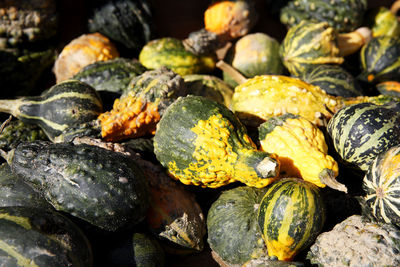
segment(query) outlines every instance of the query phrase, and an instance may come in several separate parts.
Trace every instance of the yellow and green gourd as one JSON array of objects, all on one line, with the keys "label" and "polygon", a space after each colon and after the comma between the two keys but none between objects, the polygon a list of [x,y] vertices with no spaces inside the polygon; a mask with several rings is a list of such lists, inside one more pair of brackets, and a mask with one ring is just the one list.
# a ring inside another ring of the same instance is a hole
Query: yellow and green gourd
[{"label": "yellow and green gourd", "polygon": [[325,141],[323,132],[316,126],[306,119],[299,116],[288,113],[284,115],[272,117],[258,127],[261,149],[266,152],[276,154],[281,164],[280,171],[281,176],[301,178],[320,187],[328,186],[338,190],[347,192],[346,187],[335,180],[338,174],[338,164],[332,157],[328,155],[328,147]]},{"label": "yellow and green gourd", "polygon": [[168,171],[171,177],[180,180],[183,184],[215,188],[237,181],[244,183],[249,186],[264,187],[277,179],[279,172],[279,162],[275,155],[257,150],[256,146],[247,134],[247,130],[235,115],[225,106],[201,96],[192,96],[188,96],[179,98],[167,108],[157,127],[154,139],[154,152],[157,158]]},{"label": "yellow and green gourd", "polygon": [[367,24],[371,29],[373,37],[384,36],[382,35],[396,37],[400,36],[400,23],[397,18],[395,14],[388,8],[384,6],[378,6],[380,7],[373,8],[367,12],[366,16],[366,20]]}]

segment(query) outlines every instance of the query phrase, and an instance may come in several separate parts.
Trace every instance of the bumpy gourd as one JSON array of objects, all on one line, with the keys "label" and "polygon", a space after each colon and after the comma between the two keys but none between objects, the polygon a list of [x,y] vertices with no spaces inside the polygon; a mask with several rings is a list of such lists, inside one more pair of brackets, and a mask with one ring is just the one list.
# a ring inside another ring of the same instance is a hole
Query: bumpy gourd
[{"label": "bumpy gourd", "polygon": [[335,180],[338,174],[338,164],[332,157],[328,155],[328,147],[325,141],[324,134],[313,124],[309,121],[299,116],[288,113],[282,116],[272,117],[258,127],[261,149],[266,152],[276,154],[281,163],[280,176],[295,177],[301,178],[320,187],[328,186],[341,191],[347,191],[346,187]]},{"label": "bumpy gourd", "polygon": [[218,103],[201,96],[188,96],[179,98],[167,108],[157,127],[154,139],[154,151],[157,158],[173,178],[178,179],[185,184],[216,188],[237,181],[242,182],[250,186],[263,187],[277,179],[279,168],[279,162],[274,155],[258,150],[253,142],[247,134],[247,130],[228,108]]},{"label": "bumpy gourd", "polygon": [[379,6],[371,9],[367,12],[366,17],[366,24],[370,27],[372,32],[372,36],[375,37],[386,35],[396,37],[400,35],[400,23],[397,18],[395,13],[388,8],[383,6]]},{"label": "bumpy gourd", "polygon": [[108,141],[114,141],[143,136],[147,134],[154,134],[156,125],[160,119],[165,109],[179,96],[185,93],[185,83],[181,76],[166,68],[161,68],[156,70],[147,71],[131,80],[129,87],[120,98],[115,100],[112,111],[101,113],[98,119],[101,125],[101,134],[104,139]]}]

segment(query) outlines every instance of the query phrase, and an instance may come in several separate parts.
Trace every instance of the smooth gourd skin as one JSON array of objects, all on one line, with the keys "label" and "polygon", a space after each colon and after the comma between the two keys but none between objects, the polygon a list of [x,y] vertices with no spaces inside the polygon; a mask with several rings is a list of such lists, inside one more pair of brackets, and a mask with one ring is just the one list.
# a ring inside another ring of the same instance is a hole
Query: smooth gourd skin
[{"label": "smooth gourd skin", "polygon": [[218,103],[201,96],[188,96],[179,98],[168,107],[157,126],[154,142],[154,151],[158,160],[167,168],[170,175],[185,184],[191,184],[206,187],[219,187],[235,181],[240,181],[250,186],[263,187],[269,184],[276,179],[279,171],[279,163],[274,155],[258,150],[253,142],[247,134],[247,130],[228,108]]},{"label": "smooth gourd skin", "polygon": [[280,260],[290,260],[309,245],[313,242],[322,229],[325,221],[325,205],[318,187],[313,184],[297,178],[283,178],[270,185],[259,206],[258,221],[260,227],[270,256],[275,256]]},{"label": "smooth gourd skin", "polygon": [[368,207],[375,218],[380,221],[400,226],[400,207],[397,200],[398,199],[399,191],[398,186],[400,182],[399,176],[400,160],[400,145],[396,145],[376,157],[369,168],[363,180],[363,188],[366,194],[363,198],[367,207]]},{"label": "smooth gourd skin", "polygon": [[71,221],[66,217],[57,212],[31,207],[2,207],[0,210],[0,262],[2,266],[46,266],[63,267],[67,266],[88,267],[92,266],[92,253],[90,245],[87,239],[81,230]]},{"label": "smooth gourd skin", "polygon": [[146,210],[149,204],[149,195],[148,186],[145,176],[132,159],[120,153],[85,144],[77,145],[70,143],[53,143],[42,141],[22,143],[16,147],[10,160],[10,164],[13,172],[21,177],[37,191],[41,193],[46,199],[57,210],[66,212],[99,227],[110,231],[114,231],[128,224],[134,225],[144,218]]},{"label": "smooth gourd skin", "polygon": [[211,206],[207,214],[208,243],[213,251],[224,261],[231,264],[243,264],[251,259],[268,256],[266,247],[262,238],[260,229],[258,225],[257,217],[258,207],[267,188],[255,188],[244,186],[224,191]]},{"label": "smooth gourd skin", "polygon": [[348,106],[341,109],[336,113],[328,123],[327,130],[332,139],[335,150],[340,156],[343,161],[349,165],[367,172],[370,165],[376,156],[393,146],[399,144],[400,136],[400,127],[399,104],[395,102],[378,106],[371,103],[361,103]]}]

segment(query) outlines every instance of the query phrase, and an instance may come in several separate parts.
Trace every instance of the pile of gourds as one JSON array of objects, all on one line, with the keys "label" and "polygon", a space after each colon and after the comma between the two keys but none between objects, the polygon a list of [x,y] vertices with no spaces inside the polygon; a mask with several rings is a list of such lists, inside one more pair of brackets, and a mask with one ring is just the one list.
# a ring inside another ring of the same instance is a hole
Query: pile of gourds
[{"label": "pile of gourds", "polygon": [[[400,266],[400,24],[396,14],[400,1],[396,1],[390,9],[384,6],[371,8],[366,0],[294,0],[278,3],[267,1],[268,10],[260,10],[260,2],[244,0],[211,1],[204,11],[204,28],[194,30],[184,38],[158,36],[154,21],[152,1],[117,0],[87,1],[87,31],[65,43],[59,43],[61,33],[57,25],[60,11],[55,0],[8,0],[0,4],[0,110],[3,121],[0,128],[0,153],[3,160],[0,166],[0,266],[179,266],[178,261],[202,261],[219,266]],[[275,17],[287,29],[281,41],[271,37],[267,29],[256,31],[258,19],[263,16]]]}]

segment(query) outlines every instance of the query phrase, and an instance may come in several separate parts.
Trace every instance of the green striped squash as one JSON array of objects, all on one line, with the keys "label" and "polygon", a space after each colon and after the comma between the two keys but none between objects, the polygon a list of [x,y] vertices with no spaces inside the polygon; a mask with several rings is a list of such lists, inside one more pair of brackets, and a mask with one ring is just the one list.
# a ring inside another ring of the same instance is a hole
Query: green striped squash
[{"label": "green striped squash", "polygon": [[321,64],[343,64],[344,58],[339,55],[339,50],[337,42],[337,35],[334,29],[326,22],[315,23],[306,21],[303,21],[289,29],[280,47],[280,55],[283,63],[292,75],[298,76],[307,71],[307,69]]},{"label": "green striped squash", "polygon": [[400,81],[400,37],[382,36],[374,38],[363,46],[360,52],[361,70],[359,77],[359,79],[372,83],[387,81]]},{"label": "green striped squash", "polygon": [[71,220],[57,212],[31,207],[2,207],[0,210],[0,262],[2,266],[22,266],[37,267],[42,266],[63,267],[67,266],[86,267],[92,266],[92,251],[89,242],[84,234]]},{"label": "green striped squash", "polygon": [[400,97],[400,82],[394,81],[387,81],[379,83],[375,86],[379,93],[380,93],[384,95],[399,97]]},{"label": "green striped squash", "polygon": [[313,85],[318,86],[327,93],[331,95],[345,97],[354,97],[363,95],[362,90],[357,81],[353,76],[343,68],[337,65],[323,64],[324,65],[319,65],[301,74],[299,78],[304,81]]},{"label": "green striped squash", "polygon": [[400,187],[400,145],[393,146],[385,152],[380,154],[375,158],[363,180],[363,188],[366,194],[364,197],[364,202],[377,220],[382,221],[400,226],[400,205],[399,201]]},{"label": "green striped squash", "polygon": [[0,112],[8,113],[26,123],[38,124],[44,131],[50,140],[54,140],[54,138],[61,134],[70,127],[79,124],[94,120],[101,113],[103,108],[101,98],[95,89],[88,84],[75,80],[67,80],[53,86],[44,92],[39,96],[30,96],[7,100],[0,100]]},{"label": "green striped squash", "polygon": [[400,143],[400,116],[399,109],[400,107],[398,102],[393,102],[382,105],[377,105],[370,103],[363,103],[355,104],[342,108],[332,117],[327,126],[327,130],[332,140],[335,149],[343,161],[349,165],[353,166],[362,170],[367,171],[374,158],[379,154],[385,151],[391,147]]},{"label": "green striped squash", "polygon": [[182,41],[178,39],[170,37],[163,37],[165,38],[156,39],[149,42],[143,47],[139,55],[139,60],[147,69],[156,69],[164,66],[181,75],[206,73],[210,73],[215,67],[216,60],[214,55],[198,55],[186,50]]},{"label": "green striped squash", "polygon": [[302,250],[312,243],[321,231],[325,221],[325,205],[320,191],[317,186],[303,180],[295,178],[282,178],[269,186],[260,204],[258,214],[258,221],[262,234],[264,240],[266,244],[269,256],[274,256],[281,260],[291,260]]}]

